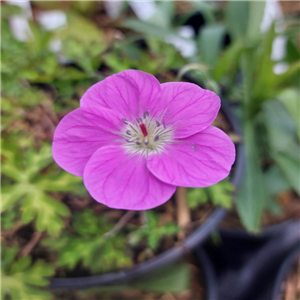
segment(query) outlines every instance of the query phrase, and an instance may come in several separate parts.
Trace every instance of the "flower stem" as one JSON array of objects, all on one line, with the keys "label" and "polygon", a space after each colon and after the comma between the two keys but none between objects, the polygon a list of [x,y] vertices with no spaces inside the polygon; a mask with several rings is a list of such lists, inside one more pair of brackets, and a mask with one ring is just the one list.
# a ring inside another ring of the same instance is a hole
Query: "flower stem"
[{"label": "flower stem", "polygon": [[136,212],[137,211],[127,211],[121,218],[113,228],[109,231],[104,234],[104,237],[109,237],[113,236],[118,233],[129,220],[133,217]]},{"label": "flower stem", "polygon": [[[187,188],[183,187],[178,187],[176,192],[175,195],[176,202],[177,220],[178,226],[183,228],[187,226],[191,221],[190,212],[190,210],[187,204],[186,194],[187,190]],[[184,238],[184,233],[180,231],[178,238]]]}]

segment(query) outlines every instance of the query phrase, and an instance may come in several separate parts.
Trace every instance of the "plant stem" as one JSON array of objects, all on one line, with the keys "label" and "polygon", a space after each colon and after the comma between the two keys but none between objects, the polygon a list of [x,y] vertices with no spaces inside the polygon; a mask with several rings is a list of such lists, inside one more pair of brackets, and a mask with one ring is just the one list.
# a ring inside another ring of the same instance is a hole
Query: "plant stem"
[{"label": "plant stem", "polygon": [[109,237],[113,236],[120,231],[127,222],[133,217],[136,212],[137,211],[127,211],[117,223],[112,229],[104,234],[105,237]]},{"label": "plant stem", "polygon": [[[176,202],[177,222],[179,227],[185,227],[191,222],[190,211],[189,206],[188,208],[186,196],[187,188],[183,187],[178,187],[176,192],[175,195]],[[180,232],[178,238],[184,238],[184,232]]]}]

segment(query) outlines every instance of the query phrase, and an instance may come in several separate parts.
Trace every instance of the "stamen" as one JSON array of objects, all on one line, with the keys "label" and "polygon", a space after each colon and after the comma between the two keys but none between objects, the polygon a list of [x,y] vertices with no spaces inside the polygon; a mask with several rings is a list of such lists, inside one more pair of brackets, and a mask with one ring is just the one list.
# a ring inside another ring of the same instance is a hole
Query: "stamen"
[{"label": "stamen", "polygon": [[133,122],[122,119],[123,123],[127,124],[124,131],[122,133],[123,141],[126,140],[126,148],[131,152],[135,154],[137,150],[141,155],[147,156],[152,153],[157,153],[159,154],[166,151],[164,145],[174,142],[172,136],[172,132],[176,129],[168,121],[154,118],[150,115],[148,110],[145,110],[140,117],[135,118]]},{"label": "stamen", "polygon": [[143,124],[143,123],[139,125],[144,136],[145,138],[148,134],[148,132],[146,127],[145,124]]}]

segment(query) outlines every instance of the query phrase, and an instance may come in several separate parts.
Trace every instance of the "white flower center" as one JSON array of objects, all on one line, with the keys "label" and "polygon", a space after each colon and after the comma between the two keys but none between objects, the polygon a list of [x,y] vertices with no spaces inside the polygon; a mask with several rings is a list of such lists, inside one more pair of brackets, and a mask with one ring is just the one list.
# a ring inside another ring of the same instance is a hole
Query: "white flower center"
[{"label": "white flower center", "polygon": [[168,143],[172,142],[173,132],[174,131],[171,126],[167,126],[164,122],[162,124],[160,120],[155,120],[150,116],[147,110],[142,117],[137,118],[134,122],[130,122],[125,119],[121,120],[127,125],[122,133],[125,138],[125,145],[126,149],[133,153],[141,152],[146,155],[154,153],[161,153],[164,149],[164,145]]}]

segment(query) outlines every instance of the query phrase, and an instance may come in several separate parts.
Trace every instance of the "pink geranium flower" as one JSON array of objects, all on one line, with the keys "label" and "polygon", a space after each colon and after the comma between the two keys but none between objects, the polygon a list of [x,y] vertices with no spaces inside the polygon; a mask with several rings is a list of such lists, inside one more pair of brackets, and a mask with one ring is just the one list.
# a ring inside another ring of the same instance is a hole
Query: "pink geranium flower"
[{"label": "pink geranium flower", "polygon": [[177,186],[196,187],[205,187],[216,183],[228,176],[235,157],[235,147],[229,137],[221,130],[211,125],[220,108],[220,100],[217,95],[194,84],[183,82],[173,82],[160,84],[154,76],[141,71],[127,70],[111,76],[89,88],[82,98],[78,109],[71,112],[62,119],[55,131],[53,145],[53,155],[55,160],[63,169],[77,176],[82,176],[85,186],[94,199],[112,208],[135,210],[145,210],[161,205],[169,199],[175,191]]}]

